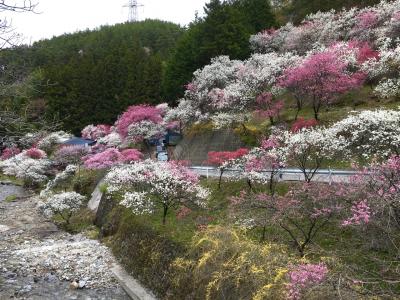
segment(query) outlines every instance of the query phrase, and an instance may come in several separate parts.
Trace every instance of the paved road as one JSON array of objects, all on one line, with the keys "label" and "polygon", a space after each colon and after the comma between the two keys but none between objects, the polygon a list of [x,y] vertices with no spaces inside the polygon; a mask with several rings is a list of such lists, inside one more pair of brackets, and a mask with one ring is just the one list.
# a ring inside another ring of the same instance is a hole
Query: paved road
[{"label": "paved road", "polygon": [[[356,171],[346,170],[334,170],[322,169],[317,171],[314,177],[312,181],[333,183],[345,182],[349,182],[351,177],[358,173]],[[290,168],[285,169],[281,169],[278,176],[280,181],[304,181],[304,175],[300,169]],[[220,170],[214,167],[202,166],[194,166],[190,168],[199,175],[209,177],[220,177]],[[229,177],[238,176],[241,171],[229,169],[224,172],[223,177]],[[267,176],[271,172],[265,171]]]}]

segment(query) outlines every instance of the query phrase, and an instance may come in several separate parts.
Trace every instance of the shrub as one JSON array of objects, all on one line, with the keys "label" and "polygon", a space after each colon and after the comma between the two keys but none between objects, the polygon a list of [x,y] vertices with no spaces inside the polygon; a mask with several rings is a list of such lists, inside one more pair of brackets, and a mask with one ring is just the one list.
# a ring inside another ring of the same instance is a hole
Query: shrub
[{"label": "shrub", "polygon": [[205,299],[286,299],[287,269],[290,259],[282,246],[271,244],[254,244],[241,233],[233,229],[217,226],[209,227],[204,232],[197,235],[193,240],[188,258],[179,258],[174,261],[174,288],[179,293],[179,288],[186,287],[180,294],[173,294],[176,298]]}]

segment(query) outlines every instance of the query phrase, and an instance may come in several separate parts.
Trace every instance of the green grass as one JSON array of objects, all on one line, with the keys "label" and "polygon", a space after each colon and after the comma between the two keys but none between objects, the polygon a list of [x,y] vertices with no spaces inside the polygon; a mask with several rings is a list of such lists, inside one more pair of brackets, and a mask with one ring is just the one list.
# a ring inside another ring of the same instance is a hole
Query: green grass
[{"label": "green grass", "polygon": [[4,201],[8,203],[13,202],[17,199],[17,196],[15,195],[10,195],[6,197]]}]

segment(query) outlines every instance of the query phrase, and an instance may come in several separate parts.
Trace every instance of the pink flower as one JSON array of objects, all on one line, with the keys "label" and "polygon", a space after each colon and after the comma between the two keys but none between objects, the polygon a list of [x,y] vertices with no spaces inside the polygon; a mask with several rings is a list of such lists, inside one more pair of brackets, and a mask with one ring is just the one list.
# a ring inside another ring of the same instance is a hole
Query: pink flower
[{"label": "pink flower", "polygon": [[120,135],[124,138],[126,138],[128,134],[128,130],[129,126],[135,123],[138,123],[142,121],[149,121],[159,125],[163,121],[162,114],[163,112],[158,108],[147,105],[139,105],[137,106],[130,106],[119,118],[116,123],[117,130]]},{"label": "pink flower", "polygon": [[379,20],[379,17],[377,13],[373,11],[367,11],[362,13],[357,16],[357,28],[362,29],[369,29],[374,27],[378,24]]},{"label": "pink flower", "polygon": [[41,159],[47,157],[46,153],[42,150],[36,148],[33,148],[26,150],[26,152],[25,152],[27,156],[33,159]]},{"label": "pink flower", "polygon": [[352,217],[344,221],[343,220],[342,226],[357,225],[365,224],[369,223],[371,215],[371,210],[366,200],[363,200],[358,203],[354,204],[351,210],[353,214]]},{"label": "pink flower", "polygon": [[139,150],[135,149],[126,149],[122,151],[121,154],[123,157],[121,160],[125,162],[131,162],[141,160],[143,157],[143,155]]},{"label": "pink flower", "polygon": [[181,219],[179,220],[186,218],[192,211],[191,209],[184,206],[182,207],[177,211],[176,215],[177,219]]},{"label": "pink flower", "polygon": [[101,169],[108,168],[120,163],[130,162],[139,160],[142,158],[142,154],[138,150],[134,149],[128,149],[121,152],[115,148],[108,148],[102,152],[86,157],[84,164],[86,168],[91,169]]},{"label": "pink flower", "polygon": [[319,284],[325,279],[328,272],[328,269],[325,264],[322,263],[318,264],[302,264],[294,267],[292,271],[288,273],[290,282],[289,285],[289,299],[296,300],[301,298],[302,292],[311,287],[315,285]]},{"label": "pink flower", "polygon": [[21,150],[19,148],[15,147],[11,147],[3,150],[0,157],[0,160],[6,160],[13,157],[21,152]]},{"label": "pink flower", "polygon": [[102,124],[101,125],[93,126],[94,125],[89,125],[84,128],[81,133],[82,137],[86,139],[96,140],[109,134],[111,130],[111,126],[110,125],[106,125]]}]

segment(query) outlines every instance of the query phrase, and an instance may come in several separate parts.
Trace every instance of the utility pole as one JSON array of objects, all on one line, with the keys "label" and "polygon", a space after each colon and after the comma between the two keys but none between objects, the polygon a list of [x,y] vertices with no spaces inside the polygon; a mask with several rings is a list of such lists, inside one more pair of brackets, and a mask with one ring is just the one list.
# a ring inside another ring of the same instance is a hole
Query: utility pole
[{"label": "utility pole", "polygon": [[143,7],[145,5],[139,4],[137,0],[129,0],[129,3],[123,7],[128,7],[129,9],[129,13],[128,22],[132,22],[131,23],[140,21],[139,20],[139,12],[138,14],[139,7]]}]

